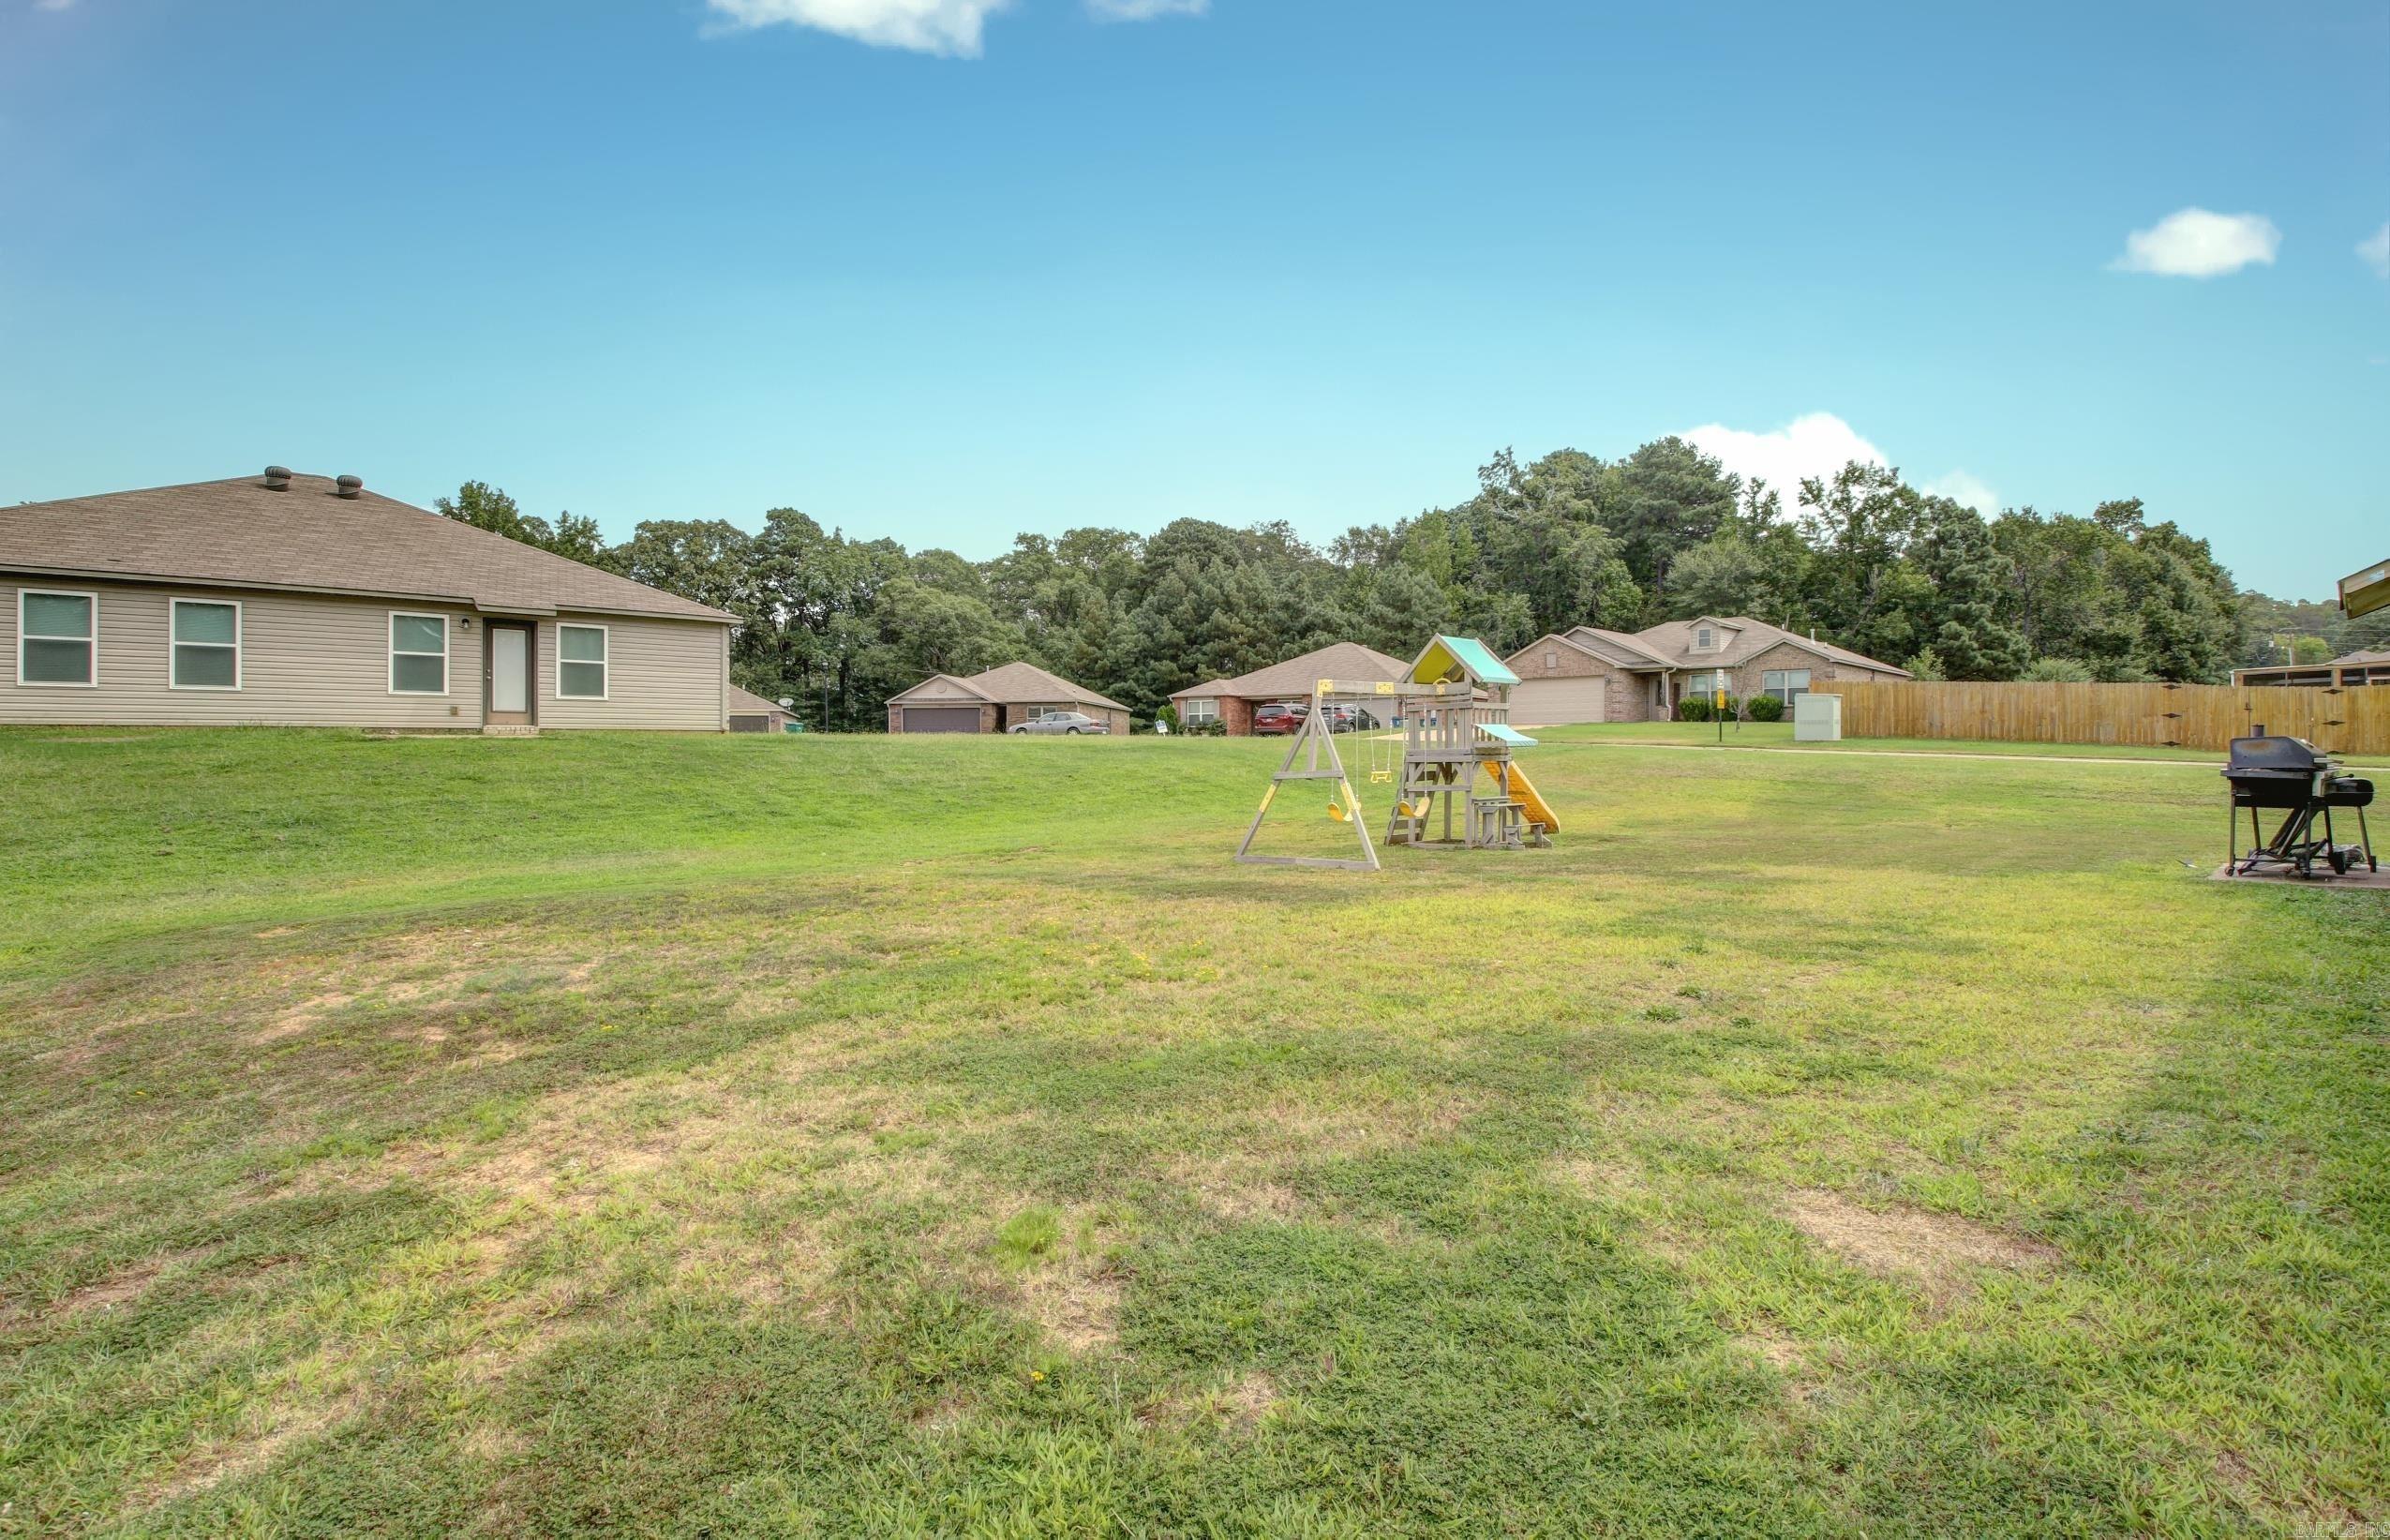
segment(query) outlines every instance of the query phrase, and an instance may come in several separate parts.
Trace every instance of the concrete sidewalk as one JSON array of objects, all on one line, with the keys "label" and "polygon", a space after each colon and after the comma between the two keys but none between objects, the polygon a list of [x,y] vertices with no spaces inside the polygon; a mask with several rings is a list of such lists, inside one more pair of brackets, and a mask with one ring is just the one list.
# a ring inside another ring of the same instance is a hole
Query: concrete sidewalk
[{"label": "concrete sidewalk", "polygon": [[[1815,758],[1843,757],[1890,757],[2000,762],[2156,766],[2220,771],[2225,762],[2221,753],[2213,760],[2162,759],[2107,755],[1992,754],[1957,751],[1806,748],[1756,744],[1704,744],[1614,740],[1546,741],[1541,746],[1546,749],[1571,748],[1644,749],[1692,752],[1789,755]],[[2381,775],[2390,774],[2390,770],[2346,763],[2345,770]]]}]

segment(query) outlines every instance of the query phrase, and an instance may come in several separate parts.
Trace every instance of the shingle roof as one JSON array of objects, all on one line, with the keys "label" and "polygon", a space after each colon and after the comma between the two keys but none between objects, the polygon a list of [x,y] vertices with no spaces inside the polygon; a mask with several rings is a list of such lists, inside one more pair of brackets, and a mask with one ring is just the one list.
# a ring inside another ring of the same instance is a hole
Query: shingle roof
[{"label": "shingle roof", "polygon": [[1200,693],[1252,699],[1307,697],[1321,679],[1398,681],[1408,675],[1410,665],[1355,642],[1337,642],[1301,655],[1201,689],[1177,692],[1176,699]]},{"label": "shingle roof", "polygon": [[1042,704],[1064,700],[1118,710],[1128,710],[1117,702],[1023,661],[998,665],[962,680],[986,697],[1000,704]]},{"label": "shingle roof", "polygon": [[730,710],[742,713],[766,712],[784,713],[786,710],[777,703],[732,684],[729,691]]},{"label": "shingle roof", "polygon": [[2341,665],[2353,665],[2390,663],[2390,651],[2361,650],[2347,653],[2331,661],[2327,666]]},{"label": "shingle roof", "polygon": [[1833,661],[1908,678],[1906,669],[1745,617],[1704,617],[1730,632],[1723,647],[1697,653],[1692,650],[1693,634],[1699,620],[1666,621],[1635,634],[1635,642],[1678,667],[1733,667],[1770,647],[1790,643]]},{"label": "shingle roof", "polygon": [[1172,699],[1202,697],[1207,698],[1229,694],[1229,680],[1222,678],[1188,687],[1173,694]]},{"label": "shingle roof", "polygon": [[1673,661],[1629,635],[1592,627],[1581,626],[1575,628],[1561,639],[1572,642],[1630,667],[1648,666],[1674,667]]},{"label": "shingle roof", "polygon": [[0,507],[0,568],[97,577],[158,578],[219,585],[453,601],[500,612],[545,614],[564,610],[730,621],[735,616],[368,491],[342,500],[330,478],[300,474],[280,493],[251,477]]}]

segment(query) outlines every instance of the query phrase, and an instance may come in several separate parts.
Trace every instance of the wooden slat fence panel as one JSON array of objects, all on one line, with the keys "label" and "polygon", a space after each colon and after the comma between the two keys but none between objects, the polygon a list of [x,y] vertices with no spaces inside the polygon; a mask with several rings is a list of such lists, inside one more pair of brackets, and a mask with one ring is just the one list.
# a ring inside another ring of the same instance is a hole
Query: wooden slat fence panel
[{"label": "wooden slat fence panel", "polygon": [[1819,680],[1815,689],[1843,696],[1843,731],[1847,738],[1913,738],[2193,747],[2224,752],[2233,737],[2245,736],[2261,725],[2271,732],[2304,738],[2333,754],[2390,755],[2390,684],[2340,688],[2023,682],[1860,682]]}]

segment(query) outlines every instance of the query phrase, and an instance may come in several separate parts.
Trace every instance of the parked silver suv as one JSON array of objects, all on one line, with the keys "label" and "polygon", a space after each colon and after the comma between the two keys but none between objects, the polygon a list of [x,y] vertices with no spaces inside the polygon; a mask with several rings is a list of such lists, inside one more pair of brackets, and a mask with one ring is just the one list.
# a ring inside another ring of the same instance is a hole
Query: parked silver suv
[{"label": "parked silver suv", "polygon": [[1109,724],[1076,711],[1047,711],[1035,720],[1011,725],[1008,730],[1014,734],[1109,734]]}]

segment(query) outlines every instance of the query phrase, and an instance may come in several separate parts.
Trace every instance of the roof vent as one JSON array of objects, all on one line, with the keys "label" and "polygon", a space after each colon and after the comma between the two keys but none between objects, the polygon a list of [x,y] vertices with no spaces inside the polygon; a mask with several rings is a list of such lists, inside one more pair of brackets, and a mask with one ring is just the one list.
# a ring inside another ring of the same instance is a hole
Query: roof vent
[{"label": "roof vent", "polygon": [[361,478],[353,474],[342,474],[336,478],[336,495],[342,499],[354,500],[360,495],[364,485]]},{"label": "roof vent", "polygon": [[267,490],[287,491],[291,485],[292,473],[288,468],[272,464],[266,468],[263,474],[263,485]]}]

